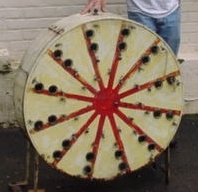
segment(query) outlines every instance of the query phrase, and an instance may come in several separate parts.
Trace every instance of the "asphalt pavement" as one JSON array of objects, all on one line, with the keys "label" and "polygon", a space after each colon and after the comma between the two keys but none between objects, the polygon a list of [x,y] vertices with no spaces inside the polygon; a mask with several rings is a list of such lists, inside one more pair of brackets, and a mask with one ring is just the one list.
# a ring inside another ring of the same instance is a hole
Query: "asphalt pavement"
[{"label": "asphalt pavement", "polygon": [[[150,165],[139,170],[129,175],[126,175],[108,182],[100,181],[87,181],[63,175],[50,167],[40,159],[39,180],[38,187],[45,190],[45,192],[198,192],[198,115],[185,115],[183,117],[175,138],[176,144],[170,151],[171,155],[170,167],[171,172],[169,185],[165,183],[165,174],[161,169],[164,165],[164,155],[162,154],[156,162],[157,166]],[[8,192],[12,191],[8,186],[8,184],[24,180],[26,168],[25,166],[26,146],[27,139],[21,129],[17,128],[12,128],[8,129],[0,129],[0,192]],[[33,174],[32,169],[34,164],[31,161],[30,178],[28,185],[23,187],[21,190],[25,192],[33,188]]]}]

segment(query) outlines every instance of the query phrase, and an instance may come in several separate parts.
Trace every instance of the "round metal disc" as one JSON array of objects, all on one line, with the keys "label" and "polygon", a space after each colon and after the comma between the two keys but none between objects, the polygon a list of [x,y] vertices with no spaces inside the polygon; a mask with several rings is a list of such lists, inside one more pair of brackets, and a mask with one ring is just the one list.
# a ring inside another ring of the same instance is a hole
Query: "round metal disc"
[{"label": "round metal disc", "polygon": [[[41,50],[31,67],[24,91],[23,107],[25,126],[30,139],[38,152],[50,165],[64,173],[81,178],[96,179],[103,179],[107,180],[139,169],[155,159],[155,157],[165,150],[176,133],[182,115],[183,97],[183,90],[180,73],[177,61],[171,50],[161,38],[143,26],[129,20],[115,16],[108,16],[104,13],[98,16],[86,15],[87,16],[77,15],[62,20],[48,30],[56,34]],[[76,24],[66,26],[69,20]],[[47,37],[45,33],[40,39]],[[34,56],[29,54],[29,58]]]}]

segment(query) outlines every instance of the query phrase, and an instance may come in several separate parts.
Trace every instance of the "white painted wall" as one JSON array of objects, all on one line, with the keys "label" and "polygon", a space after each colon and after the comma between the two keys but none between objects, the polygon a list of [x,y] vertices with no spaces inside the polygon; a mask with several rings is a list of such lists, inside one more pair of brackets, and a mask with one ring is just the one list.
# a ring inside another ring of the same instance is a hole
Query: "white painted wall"
[{"label": "white painted wall", "polygon": [[[28,48],[31,42],[42,30],[61,18],[72,14],[77,13],[83,8],[87,1],[88,0],[58,0],[54,1],[50,0],[0,0],[0,49],[6,48],[9,52],[12,59],[17,60],[21,60],[25,50]],[[182,0],[182,39],[181,52],[198,52],[198,0]],[[127,15],[126,14],[125,0],[107,0],[108,4],[107,9],[112,12],[123,15]]]}]

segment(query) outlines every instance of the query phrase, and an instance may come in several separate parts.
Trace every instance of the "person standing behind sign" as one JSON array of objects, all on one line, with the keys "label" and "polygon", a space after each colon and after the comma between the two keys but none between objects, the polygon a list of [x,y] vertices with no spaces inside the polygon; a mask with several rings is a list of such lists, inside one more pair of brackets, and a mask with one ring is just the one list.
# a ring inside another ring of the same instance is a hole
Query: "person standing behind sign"
[{"label": "person standing behind sign", "polygon": [[[180,42],[180,0],[126,0],[127,10],[128,14],[128,18],[135,21],[140,23],[146,26],[155,32],[164,39],[171,48],[173,51],[175,55],[177,55],[179,50]],[[84,14],[91,11],[92,9],[96,9],[100,11],[105,11],[106,1],[107,0],[88,0],[86,7],[82,10],[82,14]]]}]

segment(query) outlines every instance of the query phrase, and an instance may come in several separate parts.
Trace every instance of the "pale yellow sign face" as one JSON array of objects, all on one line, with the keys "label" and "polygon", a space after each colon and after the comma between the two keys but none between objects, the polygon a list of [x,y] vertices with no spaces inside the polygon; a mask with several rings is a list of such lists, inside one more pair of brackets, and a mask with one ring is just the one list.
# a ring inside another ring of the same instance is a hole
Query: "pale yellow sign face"
[{"label": "pale yellow sign face", "polygon": [[155,157],[165,150],[176,133],[182,115],[183,97],[183,90],[179,68],[175,57],[162,39],[144,27],[126,19],[116,19],[106,18],[100,19],[96,16],[95,20],[87,22],[67,30],[56,37],[53,41],[48,44],[38,58],[31,71],[26,85],[24,101],[24,117],[27,131],[30,139],[38,152],[49,164],[67,174],[82,178],[107,180],[139,169],[155,159]]}]

